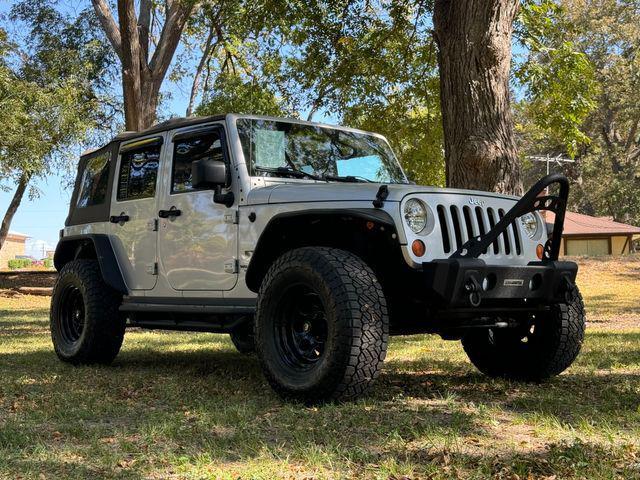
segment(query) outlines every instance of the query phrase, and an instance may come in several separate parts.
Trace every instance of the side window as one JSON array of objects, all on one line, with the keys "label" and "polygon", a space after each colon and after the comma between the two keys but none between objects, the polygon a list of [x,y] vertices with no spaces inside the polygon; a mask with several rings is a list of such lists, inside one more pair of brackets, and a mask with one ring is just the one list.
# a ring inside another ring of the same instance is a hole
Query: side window
[{"label": "side window", "polygon": [[221,129],[216,129],[197,135],[180,138],[174,141],[173,163],[172,174],[172,193],[181,193],[195,190],[192,185],[191,165],[193,161],[208,158],[214,160],[223,161],[224,159],[221,141]]},{"label": "side window", "polygon": [[80,188],[78,196],[77,205],[80,208],[103,204],[106,198],[108,185],[110,152],[105,152],[88,159],[85,165],[80,182]]},{"label": "side window", "polygon": [[121,159],[117,197],[117,201],[141,199],[155,196],[157,174],[159,165],[161,145],[154,145],[122,153]]}]

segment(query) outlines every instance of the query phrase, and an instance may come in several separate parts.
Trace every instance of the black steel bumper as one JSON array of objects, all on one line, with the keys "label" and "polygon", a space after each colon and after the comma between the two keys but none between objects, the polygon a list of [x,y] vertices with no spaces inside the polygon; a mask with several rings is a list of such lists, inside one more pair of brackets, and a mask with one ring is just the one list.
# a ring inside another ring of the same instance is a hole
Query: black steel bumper
[{"label": "black steel bumper", "polygon": [[526,305],[532,307],[565,301],[567,294],[574,285],[578,267],[574,262],[552,261],[532,262],[525,266],[511,266],[487,265],[483,260],[475,258],[450,258],[423,263],[423,267],[425,286],[431,301],[440,309],[471,308],[481,313],[484,307],[492,308],[509,305],[522,307]]}]

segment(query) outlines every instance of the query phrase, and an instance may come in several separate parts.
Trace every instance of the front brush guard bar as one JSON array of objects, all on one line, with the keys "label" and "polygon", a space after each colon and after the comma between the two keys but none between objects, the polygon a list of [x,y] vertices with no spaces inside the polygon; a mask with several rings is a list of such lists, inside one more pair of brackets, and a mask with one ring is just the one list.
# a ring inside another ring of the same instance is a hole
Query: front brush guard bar
[{"label": "front brush guard bar", "polygon": [[[491,230],[484,234],[470,239],[451,255],[450,258],[477,258],[488,249],[491,244],[499,238],[516,219],[528,213],[541,210],[551,211],[556,215],[552,234],[544,246],[544,260],[553,261],[558,259],[566,209],[569,191],[569,181],[563,174],[550,174],[539,180],[504,216]],[[557,195],[540,195],[546,188],[555,183],[559,184],[559,191]]]}]

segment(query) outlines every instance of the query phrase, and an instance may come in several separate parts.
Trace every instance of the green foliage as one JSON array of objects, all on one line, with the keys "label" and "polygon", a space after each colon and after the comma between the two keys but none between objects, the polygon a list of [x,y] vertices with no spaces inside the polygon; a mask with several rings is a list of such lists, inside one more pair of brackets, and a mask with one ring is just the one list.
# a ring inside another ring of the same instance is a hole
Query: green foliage
[{"label": "green foliage", "polygon": [[640,135],[640,103],[636,100],[640,87],[640,13],[634,1],[604,0],[600,2],[580,2],[565,0],[556,3],[545,0],[526,3],[520,18],[525,45],[530,49],[530,54],[517,75],[527,88],[525,100],[517,107],[518,124],[521,135],[521,151],[525,154],[553,153],[573,155],[577,162],[566,170],[575,185],[571,198],[572,208],[587,214],[612,216],[616,220],[640,225]]},{"label": "green foliage", "polygon": [[581,146],[588,144],[591,139],[581,128],[587,117],[597,106],[596,101],[598,86],[595,80],[594,67],[585,54],[579,51],[571,41],[567,40],[567,33],[572,27],[565,16],[562,6],[551,0],[524,2],[519,16],[521,41],[528,50],[528,58],[515,71],[515,77],[525,89],[525,100],[518,106],[525,121],[516,125],[518,131],[528,137],[531,142],[539,145],[542,142],[561,145],[569,156],[575,157]]},{"label": "green foliage", "polygon": [[40,0],[16,3],[11,10],[11,19],[26,29],[19,45],[8,42],[6,33],[2,31],[2,45],[0,52],[0,122],[3,126],[3,133],[0,137],[0,180],[11,186],[22,175],[29,177],[44,176],[75,161],[75,156],[69,147],[84,142],[92,128],[105,123],[100,101],[102,89],[106,89],[109,56],[104,46],[92,36],[89,30],[93,23],[85,12],[72,19],[65,17],[54,8],[53,2]]},{"label": "green foliage", "polygon": [[30,267],[33,263],[34,262],[30,259],[22,258],[20,259],[12,259],[8,260],[8,267],[11,271],[12,270],[22,269]]},{"label": "green foliage", "polygon": [[[269,0],[247,3],[236,0],[233,13],[227,12],[223,6],[200,18],[192,27],[191,32],[205,33],[207,24],[223,25],[224,29],[215,39],[217,49],[208,64],[202,103],[197,114],[229,110],[297,116],[301,114],[309,119],[321,116],[350,126],[378,132],[388,137],[410,177],[420,183],[444,184],[444,165],[435,46],[431,37],[428,13],[429,2],[418,4],[411,1],[372,2],[337,0],[314,3],[300,3]],[[230,23],[224,24],[219,18],[226,18]]]},{"label": "green foliage", "polygon": [[196,115],[212,115],[222,113],[236,113],[243,114],[250,113],[262,115],[281,116],[286,116],[287,112],[283,102],[265,85],[249,80],[245,80],[238,75],[227,73],[221,73],[215,80],[210,90],[206,92],[203,102],[196,110]]}]

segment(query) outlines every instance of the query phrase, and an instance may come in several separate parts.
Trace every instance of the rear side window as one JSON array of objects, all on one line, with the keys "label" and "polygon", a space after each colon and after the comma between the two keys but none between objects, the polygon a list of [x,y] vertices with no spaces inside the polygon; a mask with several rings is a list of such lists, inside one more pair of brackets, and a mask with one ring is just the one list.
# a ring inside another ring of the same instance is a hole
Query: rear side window
[{"label": "rear side window", "polygon": [[106,200],[109,172],[109,166],[110,152],[105,152],[89,159],[86,163],[80,182],[80,188],[78,196],[77,205],[80,208],[103,204]]},{"label": "rear side window", "polygon": [[152,145],[145,147],[125,152],[121,154],[121,160],[118,183],[117,200],[119,201],[139,199],[154,197],[156,188],[156,183],[160,157],[161,145]]},{"label": "rear side window", "polygon": [[172,174],[172,193],[181,193],[194,190],[192,183],[192,172],[191,168],[192,162],[202,159],[209,159],[219,161],[224,161],[221,140],[221,130],[217,129],[174,140],[173,169]]}]

